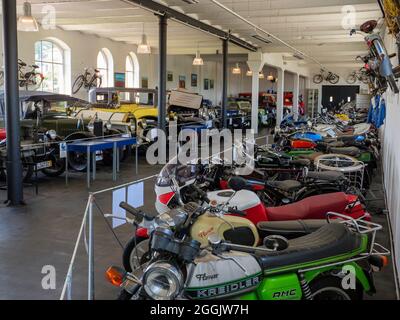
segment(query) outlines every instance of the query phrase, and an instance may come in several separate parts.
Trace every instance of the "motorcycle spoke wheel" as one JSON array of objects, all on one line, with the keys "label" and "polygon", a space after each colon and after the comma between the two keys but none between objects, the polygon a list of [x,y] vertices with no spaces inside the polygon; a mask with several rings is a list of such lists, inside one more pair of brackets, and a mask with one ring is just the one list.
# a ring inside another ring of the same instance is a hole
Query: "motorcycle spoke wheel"
[{"label": "motorcycle spoke wheel", "polygon": [[78,76],[74,82],[72,89],[72,93],[75,94],[79,91],[84,84],[85,80],[83,75]]}]

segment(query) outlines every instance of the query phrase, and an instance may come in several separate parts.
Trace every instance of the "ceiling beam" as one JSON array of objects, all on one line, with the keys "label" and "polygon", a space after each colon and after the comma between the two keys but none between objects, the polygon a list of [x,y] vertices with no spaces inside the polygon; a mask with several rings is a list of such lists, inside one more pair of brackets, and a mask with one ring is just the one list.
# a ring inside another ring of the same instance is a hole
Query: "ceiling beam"
[{"label": "ceiling beam", "polygon": [[256,47],[248,42],[243,40],[224,31],[202,22],[176,10],[164,5],[151,0],[123,0],[127,2],[134,4],[151,11],[157,14],[166,15],[170,18],[181,23],[208,33],[213,35],[222,39],[228,39],[228,41],[238,46],[254,52],[257,51],[257,47]]}]

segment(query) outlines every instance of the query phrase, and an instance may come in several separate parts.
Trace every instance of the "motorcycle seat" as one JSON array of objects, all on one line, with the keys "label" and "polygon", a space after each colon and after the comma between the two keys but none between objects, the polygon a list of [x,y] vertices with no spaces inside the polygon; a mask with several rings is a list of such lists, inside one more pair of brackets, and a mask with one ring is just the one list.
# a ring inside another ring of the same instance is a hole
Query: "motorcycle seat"
[{"label": "motorcycle seat", "polygon": [[321,172],[317,171],[309,171],[307,175],[307,178],[311,179],[327,181],[332,182],[341,181],[339,180],[344,180],[345,178],[344,174],[342,172],[334,171],[325,171]]},{"label": "motorcycle seat", "polygon": [[343,260],[357,255],[365,249],[364,237],[360,234],[352,231],[343,224],[337,223],[330,223],[320,228],[316,231],[310,234],[294,239],[288,241],[288,246],[285,250],[268,252],[256,251],[256,256],[262,268],[266,273],[271,272],[277,272],[281,268],[286,271],[292,269],[297,269],[301,266],[305,267],[310,264],[322,264],[337,261],[339,256],[343,256]]},{"label": "motorcycle seat", "polygon": [[295,180],[285,180],[283,181],[271,181],[267,182],[267,185],[287,192],[293,192],[298,190],[302,187],[302,183],[299,182]]},{"label": "motorcycle seat", "polygon": [[356,147],[333,147],[329,148],[330,153],[333,153],[347,155],[355,157],[358,157],[360,154],[360,149]]},{"label": "motorcycle seat", "polygon": [[348,200],[345,193],[341,192],[335,192],[308,197],[300,201],[286,205],[275,207],[267,207],[266,210],[269,221],[295,220],[302,219],[324,219],[327,212],[337,212],[342,213],[348,204]]},{"label": "motorcycle seat", "polygon": [[[328,223],[326,219],[312,219],[308,220],[301,220],[279,221],[262,221],[257,224],[257,227],[259,231],[260,238],[264,238],[271,235],[279,235],[284,237],[288,239],[292,239],[307,235],[317,230]],[[334,223],[337,220],[333,220]]]}]

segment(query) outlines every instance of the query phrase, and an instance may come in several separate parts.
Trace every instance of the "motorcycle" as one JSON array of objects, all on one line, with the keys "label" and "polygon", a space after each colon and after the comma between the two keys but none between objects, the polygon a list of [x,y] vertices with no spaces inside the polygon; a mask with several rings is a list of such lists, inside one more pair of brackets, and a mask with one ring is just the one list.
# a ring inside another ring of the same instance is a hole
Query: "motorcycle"
[{"label": "motorcycle", "polygon": [[[365,41],[367,44],[374,61],[370,65],[375,71],[385,78],[389,85],[391,89],[396,95],[399,91],[396,81],[397,75],[398,77],[398,72],[395,72],[391,63],[390,59],[396,54],[388,55],[381,36],[377,33],[373,33],[373,31],[377,25],[377,21],[371,20],[366,22],[360,26],[360,31],[365,34]],[[354,34],[358,32],[354,28],[350,34]]]},{"label": "motorcycle", "polygon": [[[265,207],[255,192],[245,189],[247,182],[241,177],[232,177],[228,186],[232,189],[206,192],[194,183],[193,176],[188,175],[191,165],[185,169],[169,167],[170,171],[168,175],[168,187],[165,185],[156,191],[157,196],[156,205],[159,216],[170,214],[171,210],[175,210],[188,203],[213,203],[214,207],[212,211],[214,215],[204,215],[199,222],[191,227],[193,238],[203,243],[205,235],[214,231],[225,239],[236,243],[255,246],[259,244],[259,234],[266,234],[271,226],[263,224],[268,221],[297,220],[302,219],[313,220],[317,219],[324,220],[327,212],[333,210],[355,218],[361,218],[370,220],[370,215],[364,209],[357,196],[340,193],[334,193],[310,197],[295,203],[278,207]],[[149,238],[150,233],[147,228],[139,228],[135,230],[135,234],[125,247],[123,255],[123,264],[126,270],[130,271],[137,262],[137,249],[141,252],[141,257],[146,251],[146,242]],[[160,175],[158,183],[167,182],[164,175]]]},{"label": "motorcycle", "polygon": [[[372,294],[376,291],[373,282],[373,272],[381,270],[388,262],[389,251],[375,242],[375,234],[383,227],[374,223],[352,219],[333,213],[328,214],[328,223],[334,218],[345,219],[339,223],[329,223],[318,230],[306,236],[291,240],[276,236],[271,236],[264,239],[262,248],[235,244],[223,240],[215,234],[210,234],[207,238],[208,245],[202,248],[201,244],[181,231],[208,212],[203,210],[191,209],[187,213],[183,207],[177,220],[166,214],[158,219],[151,234],[150,249],[147,261],[132,272],[127,272],[117,267],[110,267],[106,272],[106,278],[113,285],[121,289],[119,300],[153,300],[210,299],[227,298],[253,300],[361,300],[364,293]],[[147,224],[151,218],[144,213],[125,204],[120,205],[134,216],[133,225]],[[342,284],[349,275],[355,277],[354,287],[346,287]],[[170,226],[170,220],[176,221],[174,230]]]}]

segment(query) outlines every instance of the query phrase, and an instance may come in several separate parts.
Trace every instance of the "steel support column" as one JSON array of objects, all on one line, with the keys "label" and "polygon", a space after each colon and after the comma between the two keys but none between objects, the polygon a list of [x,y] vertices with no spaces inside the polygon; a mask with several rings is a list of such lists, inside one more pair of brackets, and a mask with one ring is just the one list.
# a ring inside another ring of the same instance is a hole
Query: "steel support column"
[{"label": "steel support column", "polygon": [[10,205],[19,205],[23,203],[22,169],[20,151],[20,125],[19,102],[18,71],[18,53],[17,30],[16,0],[2,0],[3,24],[3,40],[4,62],[4,85],[5,99],[7,146],[7,159],[6,163],[7,171],[7,179],[8,201]]},{"label": "steel support column", "polygon": [[159,73],[158,96],[158,125],[160,130],[166,131],[166,73],[167,73],[166,69],[167,61],[166,62],[167,54],[167,16],[163,15],[159,17]]},{"label": "steel support column", "polygon": [[222,94],[221,123],[223,128],[227,128],[227,100],[228,78],[228,40],[226,39],[222,39],[222,71],[222,79],[223,83],[222,88]]}]

